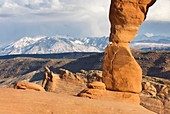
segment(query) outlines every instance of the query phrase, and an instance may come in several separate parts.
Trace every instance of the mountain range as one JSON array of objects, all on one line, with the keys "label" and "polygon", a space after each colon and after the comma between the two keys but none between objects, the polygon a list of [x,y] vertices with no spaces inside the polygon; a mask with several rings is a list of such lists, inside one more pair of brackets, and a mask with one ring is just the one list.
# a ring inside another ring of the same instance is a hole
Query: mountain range
[{"label": "mountain range", "polygon": [[[0,55],[4,55],[21,54],[42,54],[57,53],[76,52],[103,52],[106,46],[109,44],[108,37],[93,37],[79,38],[75,38],[67,36],[57,36],[59,35],[50,37],[45,36],[41,36],[32,38],[30,37],[24,37],[17,41],[9,44],[0,48]],[[170,50],[170,37],[166,36],[161,36],[159,35],[155,36],[139,35],[130,43],[130,47],[133,48],[143,50]]]}]

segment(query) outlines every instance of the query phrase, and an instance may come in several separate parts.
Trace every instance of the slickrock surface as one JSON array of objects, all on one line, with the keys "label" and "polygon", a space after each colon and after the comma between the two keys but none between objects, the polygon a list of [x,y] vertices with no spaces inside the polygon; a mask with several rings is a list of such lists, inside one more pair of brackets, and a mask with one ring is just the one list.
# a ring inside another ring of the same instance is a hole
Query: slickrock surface
[{"label": "slickrock surface", "polygon": [[0,114],[156,114],[138,105],[133,105],[116,101],[100,100],[95,100],[70,96],[65,95],[46,92],[27,91],[11,89],[4,88],[0,88],[0,91],[4,92],[0,92]]}]

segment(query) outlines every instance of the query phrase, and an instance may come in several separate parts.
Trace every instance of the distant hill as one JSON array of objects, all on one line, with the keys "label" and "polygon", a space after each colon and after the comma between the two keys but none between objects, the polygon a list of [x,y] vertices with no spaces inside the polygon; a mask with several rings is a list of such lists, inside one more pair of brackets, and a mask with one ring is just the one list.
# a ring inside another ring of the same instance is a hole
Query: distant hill
[{"label": "distant hill", "polygon": [[[1,56],[0,59],[0,78],[16,77],[25,75],[34,71],[38,71],[39,72],[45,70],[42,68],[47,65],[51,67],[49,68],[55,72],[58,72],[58,69],[61,68],[67,69],[73,72],[78,72],[82,69],[87,70],[92,70],[90,69],[97,70],[102,70],[103,59],[104,53],[80,53],[76,52],[78,53],[69,53],[53,54],[29,55]],[[143,72],[143,75],[146,75],[155,77],[159,77],[163,78],[170,79],[170,51],[144,51],[132,50],[132,52],[135,58],[142,68]]]}]

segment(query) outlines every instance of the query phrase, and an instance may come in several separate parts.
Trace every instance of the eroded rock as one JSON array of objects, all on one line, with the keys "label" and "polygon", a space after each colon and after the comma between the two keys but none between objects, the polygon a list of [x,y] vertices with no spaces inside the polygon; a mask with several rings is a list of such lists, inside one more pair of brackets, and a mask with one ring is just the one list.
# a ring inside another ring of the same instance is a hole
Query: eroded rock
[{"label": "eroded rock", "polygon": [[[140,96],[141,102],[140,104],[144,107],[152,111],[157,113],[158,114],[164,114],[164,106],[162,102],[160,102],[162,101],[156,98],[152,98],[145,95],[142,95]],[[166,114],[168,114],[167,112]]]},{"label": "eroded rock", "polygon": [[37,84],[29,82],[23,82],[25,81],[21,82],[17,82],[14,86],[15,89],[19,89],[30,90],[41,91],[45,91],[44,88]]},{"label": "eroded rock", "polygon": [[99,82],[95,81],[97,82],[88,83],[87,86],[88,88],[95,89],[106,90],[106,87],[104,83],[100,82]]},{"label": "eroded rock", "polygon": [[119,91],[126,92],[130,92],[139,93],[142,89],[141,85],[142,77],[142,71],[140,67],[132,55],[128,46],[129,45],[125,43],[115,44],[108,45],[105,51],[105,54],[103,68],[103,82],[106,84],[106,88],[109,90]]},{"label": "eroded rock", "polygon": [[156,1],[157,0],[111,0],[109,19],[110,19],[111,27],[110,39],[108,40],[113,43],[109,45],[108,45],[105,51],[103,69],[103,81],[106,85],[106,88],[110,90],[117,91],[128,92],[139,93],[142,89],[141,85],[142,79],[142,71],[140,67],[132,55],[129,48],[128,43],[132,41],[133,37],[134,38],[138,31],[139,27],[145,19],[148,11],[148,8],[153,5]]},{"label": "eroded rock", "polygon": [[106,87],[104,83],[100,82],[94,82],[87,84],[87,87],[89,87],[80,92],[77,96],[82,97],[84,97],[92,99],[96,99],[114,101],[114,100],[122,102],[131,103],[131,104],[135,104],[139,105],[140,103],[139,95],[134,93],[125,92],[111,91],[106,90],[106,88],[104,87]]},{"label": "eroded rock", "polygon": [[68,70],[60,68],[59,70],[60,74],[60,76],[62,79],[69,80],[75,80],[76,78],[74,74]]},{"label": "eroded rock", "polygon": [[153,95],[151,96],[156,96],[157,92],[156,88],[152,85],[151,86],[150,82],[142,82],[142,92],[146,94]]},{"label": "eroded rock", "polygon": [[149,7],[153,5],[156,1],[157,0],[111,0],[110,13],[109,18],[111,23],[111,27],[110,42],[122,42],[126,43],[131,42],[133,38],[134,38],[138,31],[139,27],[146,17],[148,10]]},{"label": "eroded rock", "polygon": [[42,83],[42,87],[45,88],[46,91],[50,92],[54,92],[57,87],[58,78],[59,79],[61,78],[59,76],[61,75],[57,74],[56,74],[51,71],[50,70],[48,67],[45,67],[45,73],[44,78]]}]

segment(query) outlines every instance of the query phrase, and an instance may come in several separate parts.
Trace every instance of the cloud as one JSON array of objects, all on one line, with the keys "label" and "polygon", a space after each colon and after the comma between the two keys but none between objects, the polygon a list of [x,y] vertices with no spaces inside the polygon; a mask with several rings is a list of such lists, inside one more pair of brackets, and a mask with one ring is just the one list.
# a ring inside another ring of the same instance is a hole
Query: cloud
[{"label": "cloud", "polygon": [[[51,35],[52,34],[66,34],[76,36],[100,36],[109,35],[109,31],[110,25],[108,18],[110,2],[112,0],[0,0],[0,25],[8,25],[6,28],[6,31],[2,31],[4,28],[0,26],[0,34],[4,34],[5,37],[13,37],[16,35],[14,31],[18,31],[23,34],[19,36],[23,36],[26,32],[30,34],[30,37],[33,33],[35,35],[40,35],[44,33]],[[148,21],[166,21],[170,22],[170,14],[169,10],[170,4],[170,0],[158,0],[150,9],[147,18]],[[3,33],[7,31],[10,32],[11,36],[7,33]]]},{"label": "cloud", "polygon": [[[8,1],[1,3],[0,14],[1,22],[7,21],[8,22],[18,22],[18,19],[20,22],[31,23],[37,23],[43,22],[47,23],[50,22],[59,23],[63,23],[63,25],[66,23],[70,23],[69,27],[74,26],[78,23],[81,28],[79,29],[84,29],[84,33],[81,34],[83,34],[89,32],[92,36],[96,36],[107,35],[109,30],[108,14],[110,1],[108,0],[107,1],[103,0],[8,0]],[[8,15],[4,20],[2,19],[6,16],[4,15]],[[82,23],[86,23],[86,25],[84,24]]]},{"label": "cloud", "polygon": [[159,21],[166,22],[164,21],[169,22],[170,22],[170,9],[169,11],[170,5],[170,0],[157,0],[156,2],[149,10],[147,18],[148,21]]}]

